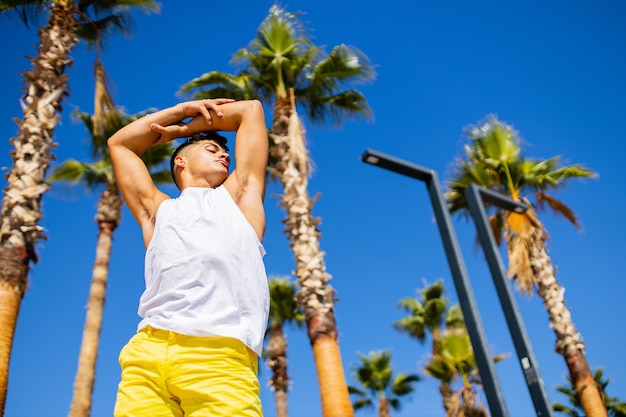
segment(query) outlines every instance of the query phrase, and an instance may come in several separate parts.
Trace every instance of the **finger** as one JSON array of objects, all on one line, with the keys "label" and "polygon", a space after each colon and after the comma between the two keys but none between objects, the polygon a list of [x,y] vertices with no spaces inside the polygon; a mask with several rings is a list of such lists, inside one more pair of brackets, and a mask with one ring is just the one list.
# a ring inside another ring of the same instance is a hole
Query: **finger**
[{"label": "finger", "polygon": [[217,98],[216,100],[215,98],[216,104],[222,104],[234,102],[235,100],[231,98]]},{"label": "finger", "polygon": [[[221,112],[217,106],[216,100],[210,99],[206,100],[203,100],[202,104],[206,111],[211,110],[219,117],[223,117]],[[209,124],[213,123],[211,121]]]},{"label": "finger", "polygon": [[200,108],[200,112],[204,117],[206,120],[208,125],[212,125],[212,117],[209,111],[209,108],[212,108],[211,104],[211,100],[202,100],[202,102]]},{"label": "finger", "polygon": [[209,99],[204,102],[204,103],[209,109],[213,110],[218,117],[223,117],[223,113],[222,112],[219,108],[220,105],[233,102],[235,101],[234,99],[226,98],[219,98],[215,99]]},{"label": "finger", "polygon": [[166,133],[167,131],[165,127],[157,123],[153,123],[151,124],[150,125],[150,129],[155,132],[160,133]]}]

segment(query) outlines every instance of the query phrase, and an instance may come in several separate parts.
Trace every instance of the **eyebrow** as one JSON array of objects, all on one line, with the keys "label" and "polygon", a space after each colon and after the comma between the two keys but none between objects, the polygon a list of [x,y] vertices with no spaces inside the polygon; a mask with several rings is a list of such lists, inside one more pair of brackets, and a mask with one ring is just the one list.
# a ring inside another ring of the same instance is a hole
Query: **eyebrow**
[{"label": "eyebrow", "polygon": [[212,146],[212,147],[223,151],[227,153],[229,152],[229,151],[218,143],[214,141],[206,141],[206,143],[202,146],[206,146],[208,145]]}]

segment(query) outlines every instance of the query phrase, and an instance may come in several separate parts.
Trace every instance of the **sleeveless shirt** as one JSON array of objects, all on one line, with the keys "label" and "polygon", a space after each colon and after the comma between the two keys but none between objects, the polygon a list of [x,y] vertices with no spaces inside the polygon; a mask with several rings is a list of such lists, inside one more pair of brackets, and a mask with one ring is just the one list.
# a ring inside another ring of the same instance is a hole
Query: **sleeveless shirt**
[{"label": "sleeveless shirt", "polygon": [[263,258],[265,251],[254,230],[223,185],[216,188],[186,188],[179,197],[162,202],[157,212],[153,236],[147,248],[145,260],[145,290],[141,297],[138,312],[142,319],[137,329],[148,326],[192,336],[224,336],[238,339],[260,356],[262,351],[262,343],[267,324],[269,307],[269,293]]}]

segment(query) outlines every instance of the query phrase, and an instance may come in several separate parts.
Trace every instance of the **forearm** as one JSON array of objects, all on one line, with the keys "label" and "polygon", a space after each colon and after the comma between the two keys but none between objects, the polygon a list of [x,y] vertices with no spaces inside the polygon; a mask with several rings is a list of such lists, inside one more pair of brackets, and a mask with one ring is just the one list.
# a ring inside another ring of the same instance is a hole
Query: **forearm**
[{"label": "forearm", "polygon": [[140,156],[150,147],[157,144],[165,142],[170,139],[162,138],[161,134],[152,130],[151,126],[155,124],[164,125],[171,125],[179,123],[187,117],[185,114],[181,105],[177,105],[149,114],[125,126],[108,139],[108,146],[124,146]]},{"label": "forearm", "polygon": [[[179,125],[175,127],[178,135],[190,135],[194,133],[208,130],[223,131],[237,131],[242,125],[242,123],[247,123],[256,116],[255,112],[257,100],[242,100],[220,105],[219,109],[221,113],[220,117],[212,117],[210,126],[202,115],[198,115],[188,122],[183,125]],[[211,116],[215,116],[215,112],[211,112]]]}]

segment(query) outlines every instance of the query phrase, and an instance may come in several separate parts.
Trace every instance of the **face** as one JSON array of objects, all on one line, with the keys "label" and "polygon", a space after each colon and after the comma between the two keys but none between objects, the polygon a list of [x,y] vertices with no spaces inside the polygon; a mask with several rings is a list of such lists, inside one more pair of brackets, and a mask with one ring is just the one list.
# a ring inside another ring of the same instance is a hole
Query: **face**
[{"label": "face", "polygon": [[225,181],[229,173],[230,159],[229,155],[217,142],[210,140],[205,140],[193,144],[182,150],[180,154],[181,159],[177,162],[187,170],[187,174],[191,176],[192,184],[197,180],[206,181],[213,187],[220,185]]}]

